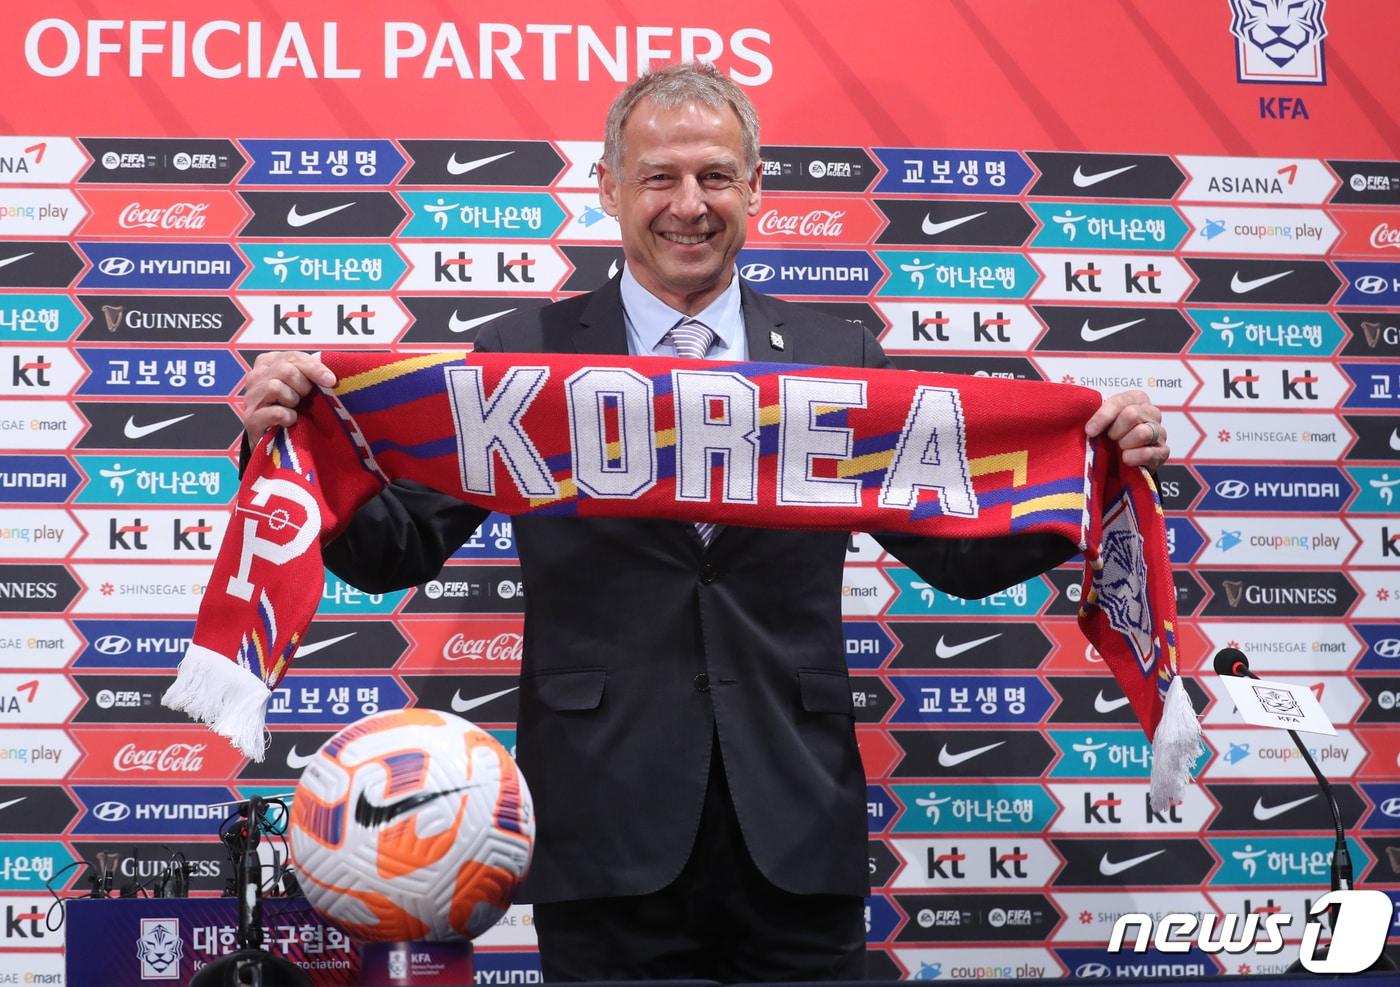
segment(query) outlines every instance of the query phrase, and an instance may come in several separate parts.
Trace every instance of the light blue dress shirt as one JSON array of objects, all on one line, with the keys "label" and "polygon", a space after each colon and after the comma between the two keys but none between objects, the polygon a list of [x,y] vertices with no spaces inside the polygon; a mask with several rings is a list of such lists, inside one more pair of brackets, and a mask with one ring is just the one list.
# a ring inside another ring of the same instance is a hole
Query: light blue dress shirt
[{"label": "light blue dress shirt", "polygon": [[[629,354],[634,355],[675,356],[674,349],[666,336],[675,325],[687,316],[667,305],[641,285],[633,275],[629,266],[624,266],[620,285],[625,317]],[[748,359],[747,344],[742,308],[739,279],[737,269],[728,287],[710,305],[693,317],[710,328],[717,335],[706,358],[740,361]]]}]

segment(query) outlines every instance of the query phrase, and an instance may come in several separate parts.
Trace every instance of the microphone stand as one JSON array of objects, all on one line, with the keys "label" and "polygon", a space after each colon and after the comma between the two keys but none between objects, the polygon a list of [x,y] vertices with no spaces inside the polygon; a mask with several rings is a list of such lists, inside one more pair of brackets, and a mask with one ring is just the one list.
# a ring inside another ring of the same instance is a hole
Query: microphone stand
[{"label": "microphone stand", "polygon": [[[1354,874],[1340,809],[1330,785],[1296,730],[1285,729],[1310,770],[1325,797],[1331,814],[1335,835],[1335,844],[1331,866],[1330,885],[1332,891],[1354,889]],[[1213,666],[1218,675],[1238,677],[1259,680],[1249,667],[1248,660],[1238,649],[1226,648],[1216,654]],[[1380,958],[1372,969],[1396,970],[1395,963],[1383,950]],[[1300,957],[1288,966],[1288,973],[1306,972]],[[1334,929],[1338,906],[1328,908],[1328,925]]]},{"label": "microphone stand", "polygon": [[238,950],[208,965],[196,973],[190,982],[190,987],[310,987],[312,982],[308,974],[291,962],[262,948],[261,899],[261,868],[257,851],[265,803],[261,797],[253,796],[239,807],[240,814],[246,815],[246,835],[238,865],[239,905]]}]

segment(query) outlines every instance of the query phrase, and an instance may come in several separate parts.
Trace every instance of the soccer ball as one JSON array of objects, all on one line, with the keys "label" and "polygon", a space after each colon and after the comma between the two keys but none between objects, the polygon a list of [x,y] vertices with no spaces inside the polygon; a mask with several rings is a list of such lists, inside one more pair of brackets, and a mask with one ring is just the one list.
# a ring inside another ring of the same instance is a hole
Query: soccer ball
[{"label": "soccer ball", "polygon": [[294,794],[288,828],[292,856],[303,891],[317,911],[363,942],[470,939],[490,928],[508,908],[517,885],[528,869],[535,831],[531,795],[511,756],[495,738],[466,720],[448,713],[423,708],[376,713],[344,728],[325,743],[304,770]]}]

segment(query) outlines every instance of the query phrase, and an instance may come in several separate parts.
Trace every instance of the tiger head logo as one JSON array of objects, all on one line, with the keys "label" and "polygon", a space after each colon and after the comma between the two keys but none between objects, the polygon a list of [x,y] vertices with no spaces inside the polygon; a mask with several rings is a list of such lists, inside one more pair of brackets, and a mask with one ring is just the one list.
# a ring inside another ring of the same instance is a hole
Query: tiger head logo
[{"label": "tiger head logo", "polygon": [[1323,19],[1327,0],[1228,0],[1232,12],[1231,31],[1238,41],[1238,58],[1241,81],[1323,82],[1321,43],[1327,32]]},{"label": "tiger head logo", "polygon": [[180,975],[180,961],[183,955],[183,944],[178,931],[178,919],[142,919],[142,933],[137,942],[136,952],[141,965],[141,979],[178,979]]}]

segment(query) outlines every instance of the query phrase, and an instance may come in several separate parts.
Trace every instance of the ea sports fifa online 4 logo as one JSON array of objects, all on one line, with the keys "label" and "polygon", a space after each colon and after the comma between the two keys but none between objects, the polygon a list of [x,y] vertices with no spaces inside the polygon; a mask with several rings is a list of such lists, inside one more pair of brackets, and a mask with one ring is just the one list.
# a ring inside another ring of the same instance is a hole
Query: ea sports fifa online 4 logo
[{"label": "ea sports fifa online 4 logo", "polygon": [[1236,40],[1237,75],[1240,82],[1326,84],[1323,41],[1327,32],[1323,21],[1327,0],[1228,0],[1232,15],[1230,29]]}]

